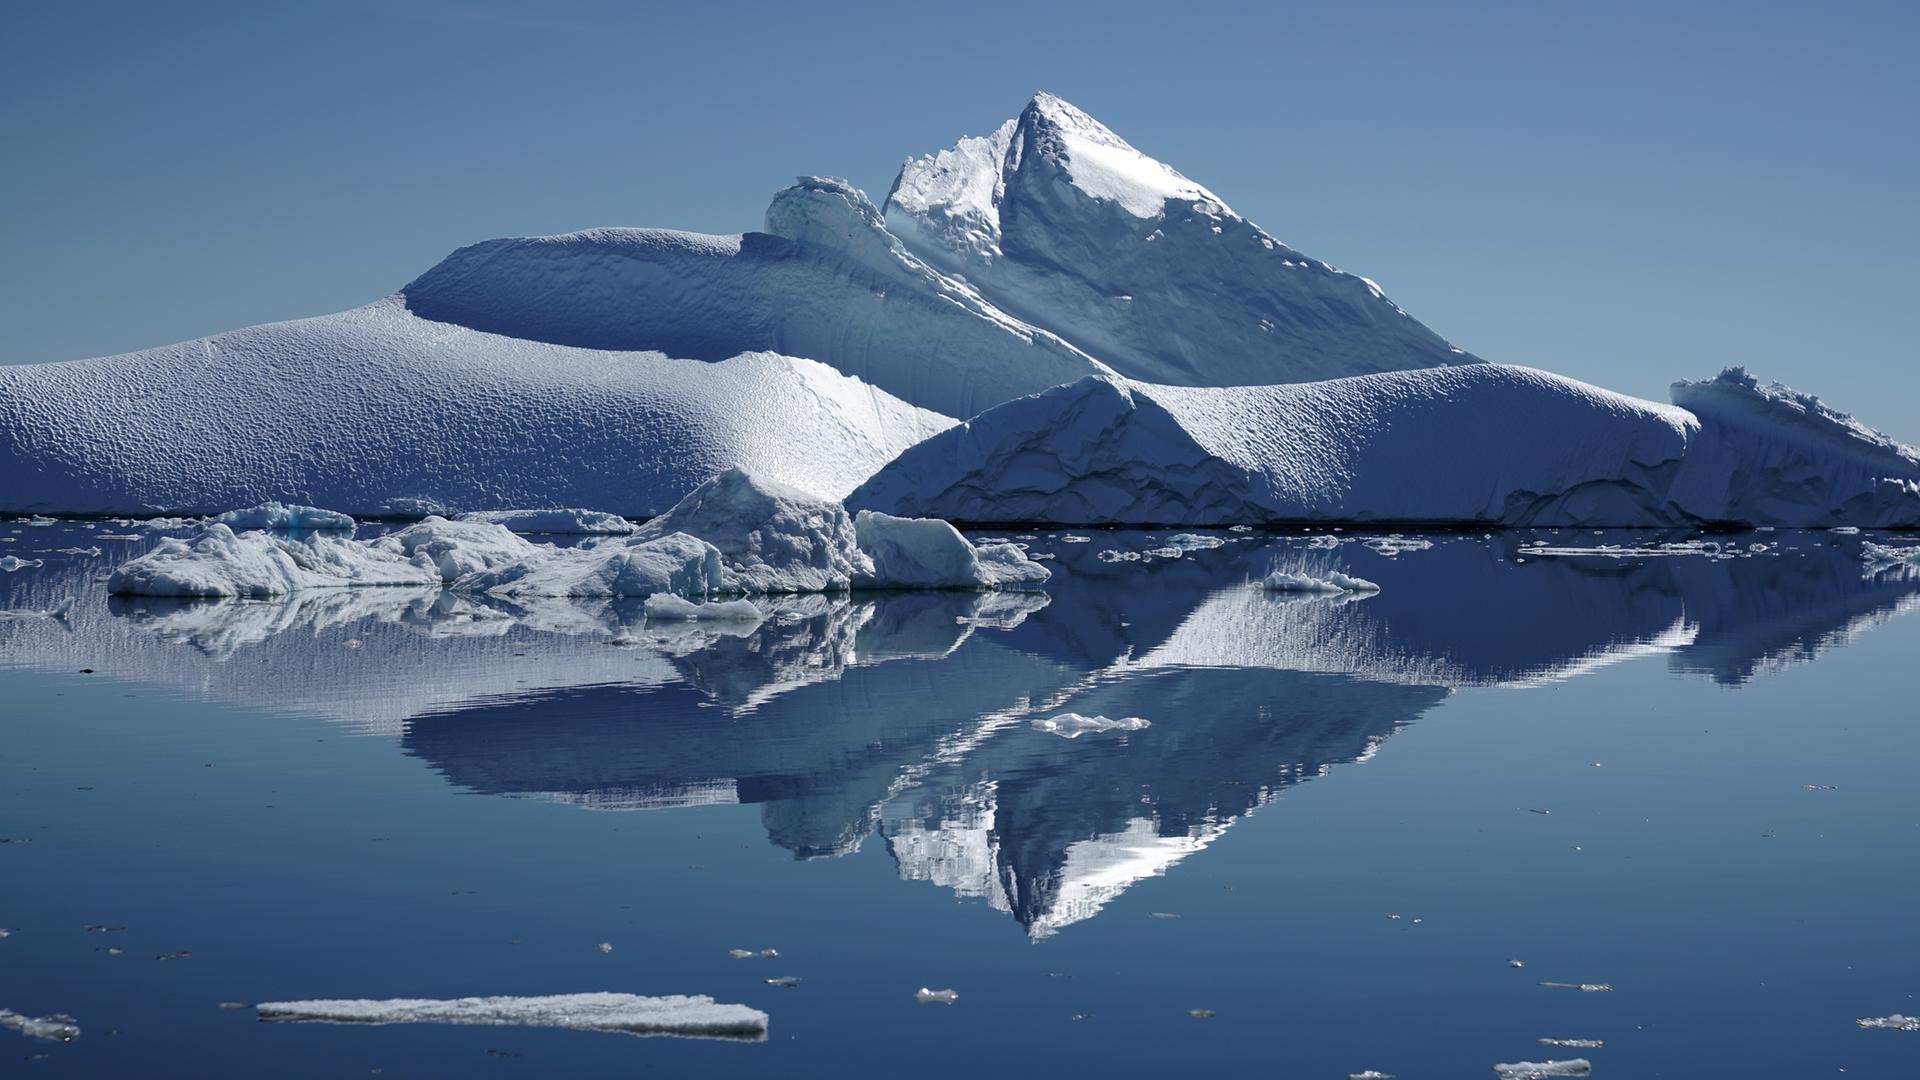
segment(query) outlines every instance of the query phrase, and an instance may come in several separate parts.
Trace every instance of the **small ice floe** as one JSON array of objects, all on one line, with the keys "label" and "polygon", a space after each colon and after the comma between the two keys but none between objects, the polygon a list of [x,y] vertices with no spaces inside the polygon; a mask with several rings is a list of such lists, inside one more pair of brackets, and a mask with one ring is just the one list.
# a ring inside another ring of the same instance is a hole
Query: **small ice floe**
[{"label": "small ice floe", "polygon": [[728,951],[729,957],[736,960],[750,959],[757,955],[753,950],[735,948]]},{"label": "small ice floe", "polygon": [[1366,1070],[1366,1071],[1349,1074],[1349,1080],[1395,1080],[1394,1074],[1387,1073],[1376,1070]]},{"label": "small ice floe", "polygon": [[1603,992],[1612,992],[1611,984],[1601,983],[1572,983],[1549,981],[1541,981],[1537,984],[1542,988],[1575,990],[1588,993]]},{"label": "small ice floe", "polygon": [[11,936],[13,930],[10,928],[0,927],[0,939],[5,939]]},{"label": "small ice floe", "polygon": [[22,622],[48,620],[65,623],[75,602],[70,597],[57,607],[50,609],[0,609],[0,623],[9,622]]},{"label": "small ice floe", "polygon": [[1506,1064],[1494,1064],[1493,1069],[1498,1080],[1545,1080],[1563,1077],[1584,1077],[1590,1075],[1592,1070],[1591,1063],[1585,1059],[1573,1059],[1562,1061],[1536,1062],[1521,1062]]},{"label": "small ice floe", "polygon": [[1310,549],[1320,549],[1329,550],[1337,548],[1350,539],[1332,534],[1322,534],[1311,537],[1306,546]]},{"label": "small ice floe", "polygon": [[1920,1031],[1920,1016],[1909,1016],[1896,1013],[1883,1017],[1857,1019],[1856,1024],[1863,1029],[1885,1029],[1907,1031]]},{"label": "small ice floe", "polygon": [[771,948],[763,948],[758,954],[761,958],[766,959],[778,958],[780,954],[777,949]]},{"label": "small ice floe", "polygon": [[1209,1019],[1217,1016],[1216,1011],[1208,1008],[1196,1008],[1188,1010],[1188,1014],[1193,1018],[1198,1019]]},{"label": "small ice floe", "polygon": [[1228,541],[1224,538],[1187,533],[1179,533],[1168,538],[1165,544],[1166,547],[1182,551],[1209,550],[1224,546]]},{"label": "small ice floe", "polygon": [[96,557],[102,554],[102,549],[96,546],[84,547],[85,548],[75,546],[51,549],[51,553],[81,556]]},{"label": "small ice floe", "polygon": [[81,1030],[74,1018],[63,1014],[58,1014],[42,1017],[30,1017],[0,1007],[0,1029],[9,1029],[29,1037],[62,1042],[69,1042],[79,1037]]},{"label": "small ice floe", "polygon": [[748,600],[716,601],[697,603],[666,593],[655,593],[645,600],[643,610],[649,620],[670,621],[697,621],[758,622],[765,616],[758,607]]},{"label": "small ice floe", "polygon": [[44,560],[32,560],[24,559],[11,555],[0,557],[0,571],[12,572],[31,567],[38,567],[44,565]]},{"label": "small ice floe", "polygon": [[1807,784],[1802,787],[1806,792],[1823,792],[1836,790],[1835,785],[1825,784]]},{"label": "small ice floe", "polygon": [[161,961],[169,961],[190,958],[192,953],[186,950],[182,950],[171,953],[157,954],[154,960]]},{"label": "small ice floe", "polygon": [[1517,959],[1509,959],[1507,962],[1509,967],[1513,969],[1519,969],[1524,968],[1524,961]]},{"label": "small ice floe", "polygon": [[315,1000],[260,1003],[255,1007],[262,1021],[386,1024],[421,1023],[541,1027],[610,1031],[646,1036],[659,1035],[714,1038],[763,1039],[767,1030],[768,1014],[742,1005],[718,1003],[703,995],[642,996],[620,993],[585,993],[527,997],[506,996],[451,999]]},{"label": "small ice floe", "polygon": [[249,1003],[230,1001],[219,1002],[217,1007],[222,1010],[234,1011],[247,1009],[251,1007]]},{"label": "small ice floe", "polygon": [[1030,722],[1034,729],[1069,739],[1073,739],[1087,734],[1117,731],[1128,732],[1142,730],[1151,726],[1150,721],[1137,717],[1128,717],[1116,720],[1103,716],[1090,716],[1069,712],[1049,718],[1039,718]]},{"label": "small ice floe", "polygon": [[613,951],[614,947],[610,942],[601,942],[596,947],[599,952],[603,954],[609,954]]},{"label": "small ice floe", "polygon": [[1265,590],[1283,592],[1333,594],[1348,593],[1376,593],[1381,590],[1378,585],[1365,579],[1351,576],[1339,571],[1328,571],[1324,576],[1280,570],[1275,570],[1260,583]]},{"label": "small ice floe", "polygon": [[1854,535],[1860,533],[1860,528],[1853,526],[1835,526],[1830,531],[1836,534],[1847,535]]},{"label": "small ice floe", "polygon": [[1159,911],[1149,912],[1149,918],[1164,920],[1174,920],[1182,917],[1177,913]]},{"label": "small ice floe", "polygon": [[98,533],[96,538],[104,540],[125,541],[135,541],[145,539],[144,534],[134,533]]},{"label": "small ice floe", "polygon": [[800,977],[794,976],[771,977],[764,980],[767,985],[784,988],[793,988],[798,986],[802,981]]},{"label": "small ice floe", "polygon": [[1371,537],[1362,541],[1365,546],[1380,554],[1392,557],[1404,552],[1427,550],[1433,547],[1432,541],[1421,538],[1410,538],[1395,534],[1385,536]]},{"label": "small ice floe", "polygon": [[935,1003],[949,1005],[954,1004],[958,997],[957,991],[950,989],[935,990],[923,987],[915,992],[915,1000],[922,1004]]},{"label": "small ice floe", "polygon": [[1060,542],[1064,543],[1079,544],[1091,542],[1092,537],[1070,534],[1066,534],[1059,537]]},{"label": "small ice floe", "polygon": [[1540,1038],[1536,1040],[1539,1045],[1565,1048],[1586,1049],[1599,1049],[1604,1048],[1604,1041],[1596,1039]]},{"label": "small ice floe", "polygon": [[584,509],[569,508],[536,510],[531,509],[472,512],[458,515],[454,520],[483,522],[500,525],[517,534],[560,535],[624,535],[634,533],[639,526],[616,514]]}]

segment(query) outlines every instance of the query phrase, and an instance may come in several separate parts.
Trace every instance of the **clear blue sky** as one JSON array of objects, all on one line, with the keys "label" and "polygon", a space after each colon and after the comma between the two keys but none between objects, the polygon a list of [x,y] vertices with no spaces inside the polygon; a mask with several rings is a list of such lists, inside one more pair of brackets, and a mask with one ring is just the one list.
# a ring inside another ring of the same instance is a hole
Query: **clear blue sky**
[{"label": "clear blue sky", "polygon": [[993,128],[1041,87],[1062,94],[1304,252],[1375,279],[1404,307],[1456,343],[1490,359],[1534,365],[1664,400],[1666,383],[1736,363],[1817,393],[1910,442],[1920,441],[1920,366],[1912,327],[1920,232],[1920,4],[1052,4],[499,4],[468,0],[358,0],[327,5],[26,3],[8,5],[0,51],[0,363],[57,360],[148,347],[248,324],[340,310],[392,291],[457,246],[488,237],[629,224],[734,232],[758,227],[767,198],[799,172],[844,175],[879,197],[902,159]]}]

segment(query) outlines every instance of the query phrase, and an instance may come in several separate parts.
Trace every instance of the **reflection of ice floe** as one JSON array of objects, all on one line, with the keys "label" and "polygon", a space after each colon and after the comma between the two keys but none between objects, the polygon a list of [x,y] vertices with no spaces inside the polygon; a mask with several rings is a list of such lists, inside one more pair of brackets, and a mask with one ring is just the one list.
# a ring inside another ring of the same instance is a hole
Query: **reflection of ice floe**
[{"label": "reflection of ice floe", "polygon": [[260,1019],[267,1021],[384,1024],[420,1023],[571,1028],[645,1035],[745,1039],[764,1039],[768,1021],[766,1013],[741,1005],[718,1003],[709,997],[680,995],[652,997],[618,993],[587,993],[528,997],[478,997],[454,999],[318,1000],[261,1003],[256,1006]]},{"label": "reflection of ice floe", "polygon": [[1074,739],[1083,735],[1116,731],[1124,732],[1139,731],[1151,726],[1150,721],[1137,717],[1128,717],[1116,720],[1103,716],[1087,716],[1069,712],[1052,717],[1036,719],[1031,722],[1032,728],[1068,739]]}]

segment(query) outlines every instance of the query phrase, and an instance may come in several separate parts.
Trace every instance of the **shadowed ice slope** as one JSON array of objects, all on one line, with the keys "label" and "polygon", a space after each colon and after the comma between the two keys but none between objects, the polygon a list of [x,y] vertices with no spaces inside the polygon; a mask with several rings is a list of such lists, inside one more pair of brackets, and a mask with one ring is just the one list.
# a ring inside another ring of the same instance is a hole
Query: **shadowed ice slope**
[{"label": "shadowed ice slope", "polygon": [[1920,525],[1920,455],[1838,414],[1809,412],[1802,398],[1778,386],[1762,390],[1738,368],[1675,392],[1700,412],[1641,400],[1533,369],[1476,364],[1285,385],[1198,388],[1091,378],[992,409],[905,452],[849,497],[852,507],[965,521],[1201,525],[1290,522],[1405,522],[1636,527],[1729,523],[1795,527]]},{"label": "shadowed ice slope", "polygon": [[905,162],[886,204],[886,223],[916,255],[970,282],[999,307],[1063,337],[1130,377],[1158,383],[1213,386],[1289,382],[1474,361],[1392,303],[1372,282],[1297,253],[1233,212],[1219,197],[1171,168],[1140,153],[1092,117],[1053,95],[1041,93],[1021,113],[986,138],[965,138],[949,150]]}]

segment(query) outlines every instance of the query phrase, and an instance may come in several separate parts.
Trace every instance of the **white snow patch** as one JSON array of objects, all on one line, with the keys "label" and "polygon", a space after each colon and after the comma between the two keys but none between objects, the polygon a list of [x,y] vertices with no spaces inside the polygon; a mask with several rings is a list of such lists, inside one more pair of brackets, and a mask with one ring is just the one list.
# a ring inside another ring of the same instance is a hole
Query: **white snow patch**
[{"label": "white snow patch", "polygon": [[256,1007],[260,1020],[277,1021],[384,1024],[421,1023],[546,1027],[610,1031],[641,1035],[763,1039],[768,1025],[767,1014],[743,1005],[716,1003],[711,997],[678,995],[651,997],[620,993],[583,993],[526,997],[474,997],[454,999],[314,1000],[260,1003]]}]

